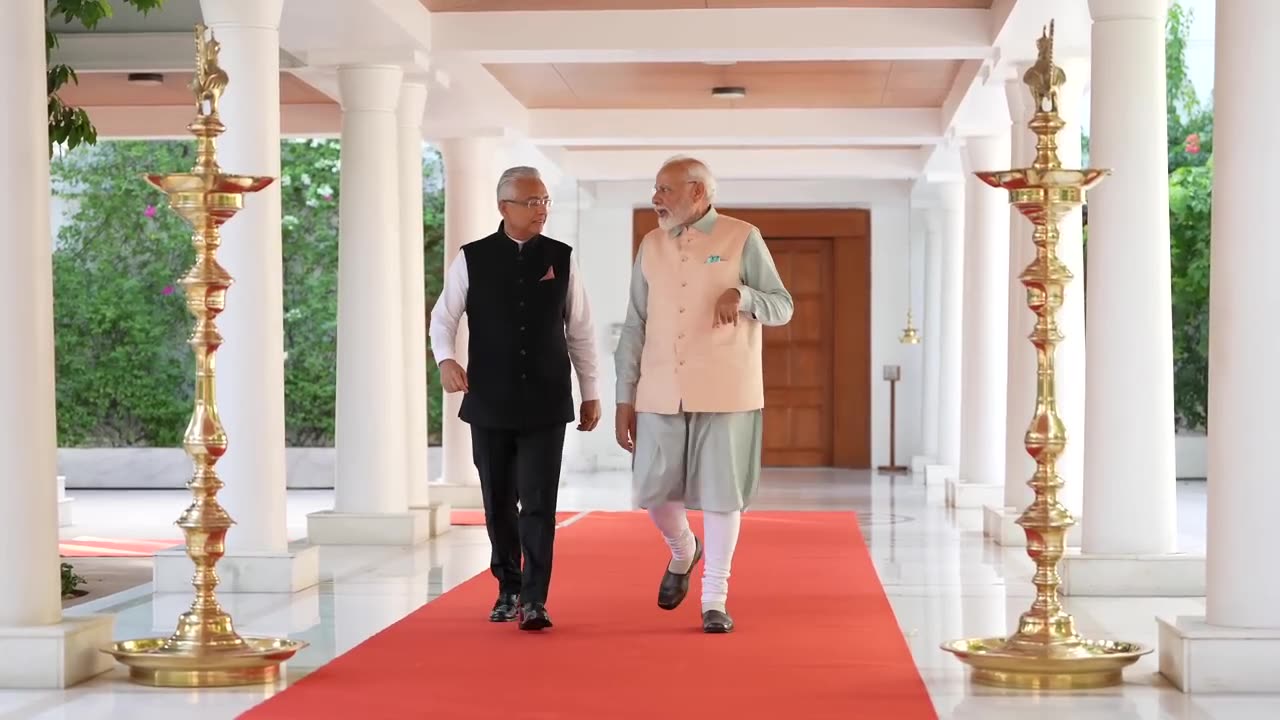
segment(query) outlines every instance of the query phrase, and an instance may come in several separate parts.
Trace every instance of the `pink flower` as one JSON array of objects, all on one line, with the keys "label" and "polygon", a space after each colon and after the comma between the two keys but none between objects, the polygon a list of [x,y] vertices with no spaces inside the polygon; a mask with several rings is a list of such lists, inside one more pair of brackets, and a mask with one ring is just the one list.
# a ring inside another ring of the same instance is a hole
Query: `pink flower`
[{"label": "pink flower", "polygon": [[154,205],[148,205],[144,211],[144,215],[149,218],[153,218],[156,216],[157,210]]},{"label": "pink flower", "polygon": [[174,294],[174,287],[171,285],[166,285],[162,290],[162,295],[168,296]]},{"label": "pink flower", "polygon": [[1190,154],[1196,154],[1200,152],[1200,138],[1198,133],[1192,133],[1187,136],[1184,147],[1185,151]]}]

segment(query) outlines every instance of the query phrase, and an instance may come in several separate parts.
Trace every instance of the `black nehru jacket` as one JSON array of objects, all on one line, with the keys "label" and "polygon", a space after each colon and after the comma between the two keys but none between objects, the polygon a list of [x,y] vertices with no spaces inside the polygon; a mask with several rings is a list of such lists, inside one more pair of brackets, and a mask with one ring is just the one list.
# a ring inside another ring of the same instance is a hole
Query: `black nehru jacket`
[{"label": "black nehru jacket", "polygon": [[572,247],[539,234],[521,245],[509,238],[500,227],[495,234],[463,246],[469,278],[466,305],[469,331],[468,390],[462,401],[459,417],[469,424],[494,428],[526,428],[571,423],[575,418],[572,394],[571,365],[565,331]]}]

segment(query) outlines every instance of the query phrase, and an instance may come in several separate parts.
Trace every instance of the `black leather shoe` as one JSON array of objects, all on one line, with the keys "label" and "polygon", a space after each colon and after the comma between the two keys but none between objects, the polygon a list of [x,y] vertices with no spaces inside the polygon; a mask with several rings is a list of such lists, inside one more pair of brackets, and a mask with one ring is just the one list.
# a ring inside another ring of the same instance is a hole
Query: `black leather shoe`
[{"label": "black leather shoe", "polygon": [[519,613],[519,629],[529,631],[539,631],[543,629],[552,627],[552,622],[543,604],[539,603],[526,603],[521,606]]},{"label": "black leather shoe", "polygon": [[661,609],[672,610],[679,606],[687,594],[689,586],[689,581],[694,568],[703,555],[703,543],[695,536],[695,552],[688,571],[682,575],[671,572],[669,568],[665,571],[661,581],[658,596],[658,604]]},{"label": "black leather shoe", "polygon": [[713,634],[723,634],[732,632],[734,627],[734,623],[731,617],[726,613],[715,609],[703,612],[702,616],[703,628],[704,633]]},{"label": "black leather shoe", "polygon": [[519,594],[501,593],[495,603],[489,618],[490,622],[509,622],[516,619],[519,600]]}]

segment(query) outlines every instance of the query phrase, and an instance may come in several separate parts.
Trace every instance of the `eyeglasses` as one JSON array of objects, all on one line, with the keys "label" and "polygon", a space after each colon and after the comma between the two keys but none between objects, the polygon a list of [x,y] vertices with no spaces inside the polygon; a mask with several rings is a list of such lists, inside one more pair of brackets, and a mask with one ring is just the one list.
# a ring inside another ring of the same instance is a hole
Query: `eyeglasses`
[{"label": "eyeglasses", "polygon": [[[664,185],[655,185],[653,188],[655,194],[666,195],[674,192],[675,188]],[[693,180],[695,181],[686,181],[682,184],[695,184],[699,181]]]},{"label": "eyeglasses", "polygon": [[502,202],[525,206],[527,208],[532,209],[536,207],[543,207],[550,208],[554,202],[549,198],[535,198],[528,200],[502,200]]}]

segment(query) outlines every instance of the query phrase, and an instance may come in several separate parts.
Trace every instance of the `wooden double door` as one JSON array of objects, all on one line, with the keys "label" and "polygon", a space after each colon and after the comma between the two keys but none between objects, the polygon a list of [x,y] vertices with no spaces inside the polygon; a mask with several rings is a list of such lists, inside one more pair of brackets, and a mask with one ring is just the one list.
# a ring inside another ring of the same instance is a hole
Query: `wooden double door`
[{"label": "wooden double door", "polygon": [[[870,332],[871,294],[869,210],[724,209],[718,210],[759,227],[781,276],[795,303],[795,312],[789,325],[764,328],[764,464],[768,466],[870,468]],[[634,213],[633,254],[643,236],[658,225],[653,211],[643,208]]]}]

